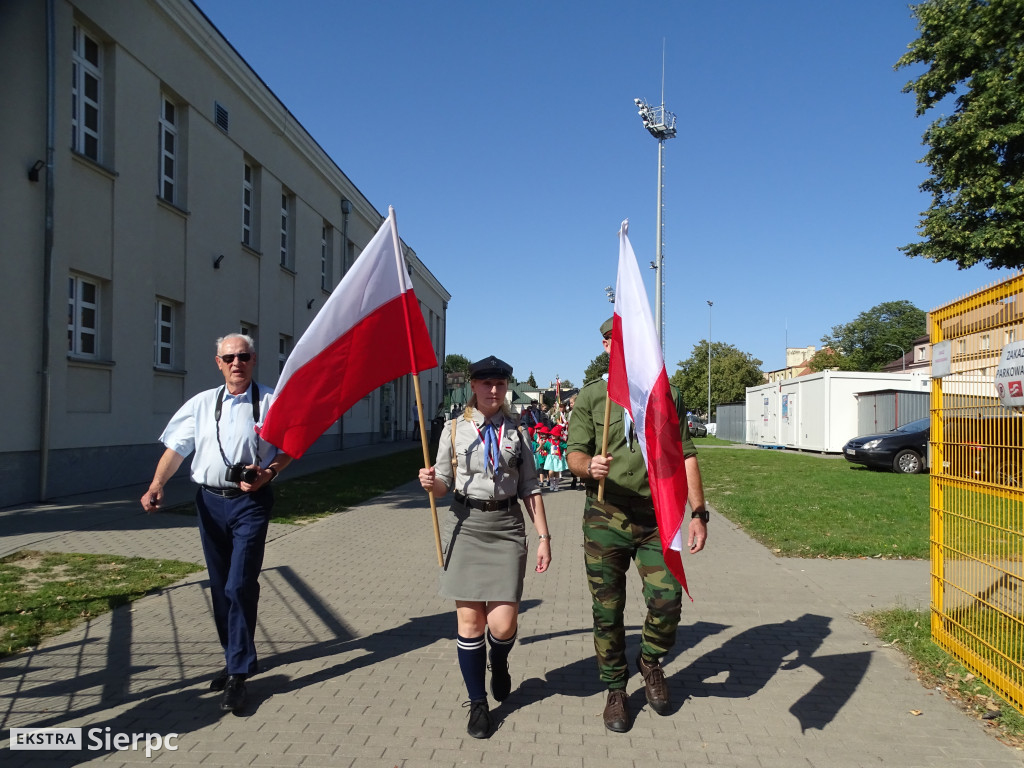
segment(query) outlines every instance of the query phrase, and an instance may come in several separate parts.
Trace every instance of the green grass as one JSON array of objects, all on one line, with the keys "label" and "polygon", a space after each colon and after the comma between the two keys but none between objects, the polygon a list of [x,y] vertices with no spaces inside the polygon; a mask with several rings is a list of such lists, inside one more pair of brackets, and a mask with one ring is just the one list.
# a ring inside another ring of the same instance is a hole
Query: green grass
[{"label": "green grass", "polygon": [[862,618],[880,638],[910,657],[919,677],[928,688],[938,688],[961,703],[964,709],[991,722],[1005,739],[1020,744],[1024,734],[1024,715],[1005,702],[976,676],[931,640],[930,615],[927,611],[915,611],[899,608],[868,614]]},{"label": "green grass", "polygon": [[26,550],[0,559],[0,658],[36,645],[43,639],[63,632],[82,622],[151,593],[201,568],[198,564],[171,560],[152,560],[104,555],[45,553]]},{"label": "green grass", "polygon": [[338,467],[275,484],[275,503],[272,522],[283,523],[304,523],[342,511],[416,479],[418,470],[423,466],[423,451],[417,448]]},{"label": "green grass", "polygon": [[810,557],[840,557],[927,558],[929,554],[929,515],[928,476],[877,472],[853,466],[841,458],[769,450],[736,448],[703,450],[699,455],[706,496],[711,506],[779,555]]},{"label": "green grass", "polygon": [[[271,522],[287,524],[305,524],[352,507],[416,479],[418,469],[423,467],[422,449],[417,448],[332,468],[312,474],[274,482],[275,502]],[[167,509],[170,513],[195,515],[194,504],[190,502]],[[431,455],[437,454],[434,446]]]},{"label": "green grass", "polygon": [[708,436],[699,438],[695,437],[691,438],[698,449],[704,446],[725,446],[734,445],[734,443],[714,436]]}]

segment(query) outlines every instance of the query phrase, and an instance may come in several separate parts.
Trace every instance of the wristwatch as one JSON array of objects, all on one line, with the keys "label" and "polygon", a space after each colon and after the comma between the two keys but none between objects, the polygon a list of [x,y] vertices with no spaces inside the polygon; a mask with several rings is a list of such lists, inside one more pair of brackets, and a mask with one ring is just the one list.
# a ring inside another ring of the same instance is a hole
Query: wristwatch
[{"label": "wristwatch", "polygon": [[710,515],[706,508],[703,507],[698,509],[693,510],[691,514],[691,518],[700,518],[706,525],[709,521]]}]

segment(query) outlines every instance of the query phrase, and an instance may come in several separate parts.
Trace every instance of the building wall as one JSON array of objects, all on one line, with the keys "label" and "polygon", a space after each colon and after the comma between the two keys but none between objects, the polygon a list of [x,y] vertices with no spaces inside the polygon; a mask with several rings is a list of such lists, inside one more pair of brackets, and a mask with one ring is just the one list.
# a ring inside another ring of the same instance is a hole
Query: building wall
[{"label": "building wall", "polygon": [[[247,327],[257,339],[256,380],[272,386],[278,377],[281,338],[290,349],[384,219],[194,5],[186,0],[55,0],[54,142],[52,172],[42,168],[38,182],[27,180],[27,169],[47,155],[47,4],[33,0],[6,0],[0,13],[0,68],[6,119],[0,122],[1,209],[5,218],[4,275],[0,283],[0,321],[10,332],[9,373],[0,384],[4,402],[14,404],[0,433],[0,507],[40,497],[40,445],[47,444],[46,497],[149,481],[160,446],[156,440],[170,416],[188,396],[220,383],[214,360],[214,338]],[[73,30],[77,27],[100,45],[99,150],[95,160],[72,148]],[[390,426],[382,423],[380,390],[361,401],[313,449],[320,450],[396,438],[404,431],[414,392],[408,376],[390,386]],[[72,275],[99,286],[96,348],[82,355],[68,351],[69,280]],[[447,292],[408,246],[405,257],[439,358],[443,361]],[[174,196],[161,198],[160,119],[165,96],[174,103],[177,133]],[[157,300],[173,307],[172,361],[161,365],[156,358]],[[243,166],[248,162],[254,172],[251,244],[242,243]],[[53,185],[52,279],[44,290],[46,182]],[[442,372],[437,369],[420,375],[421,386],[435,400],[442,398]],[[281,265],[282,195],[288,198],[288,264]],[[328,280],[321,286],[321,233],[328,227]],[[227,126],[218,125],[215,104],[227,111]],[[343,233],[351,243],[346,260]]]}]

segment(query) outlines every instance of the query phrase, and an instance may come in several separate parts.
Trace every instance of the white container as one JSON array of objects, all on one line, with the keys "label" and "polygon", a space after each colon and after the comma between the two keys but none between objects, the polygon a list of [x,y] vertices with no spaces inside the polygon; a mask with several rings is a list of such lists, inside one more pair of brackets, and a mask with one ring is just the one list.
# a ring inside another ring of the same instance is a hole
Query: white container
[{"label": "white container", "polygon": [[844,444],[858,433],[857,393],[893,389],[928,392],[931,379],[916,373],[886,373],[827,371],[746,389],[747,443],[764,447],[785,448],[826,453],[840,453]]}]

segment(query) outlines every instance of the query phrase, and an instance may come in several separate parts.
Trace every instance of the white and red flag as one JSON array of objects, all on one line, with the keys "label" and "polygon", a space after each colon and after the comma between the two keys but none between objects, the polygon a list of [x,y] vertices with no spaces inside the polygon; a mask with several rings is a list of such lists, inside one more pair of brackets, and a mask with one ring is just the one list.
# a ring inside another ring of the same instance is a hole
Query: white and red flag
[{"label": "white and red flag", "polygon": [[682,528],[688,491],[678,414],[671,392],[660,345],[646,292],[628,235],[628,219],[622,223],[619,233],[619,256],[608,379],[608,397],[627,409],[635,425],[636,437],[645,461],[666,565],[689,595],[681,557],[683,538]]},{"label": "white and red flag", "polygon": [[271,407],[260,430],[261,437],[295,459],[300,457],[326,429],[363,397],[381,385],[400,376],[434,368],[438,362],[402,256],[394,208],[296,344],[279,377]]}]

